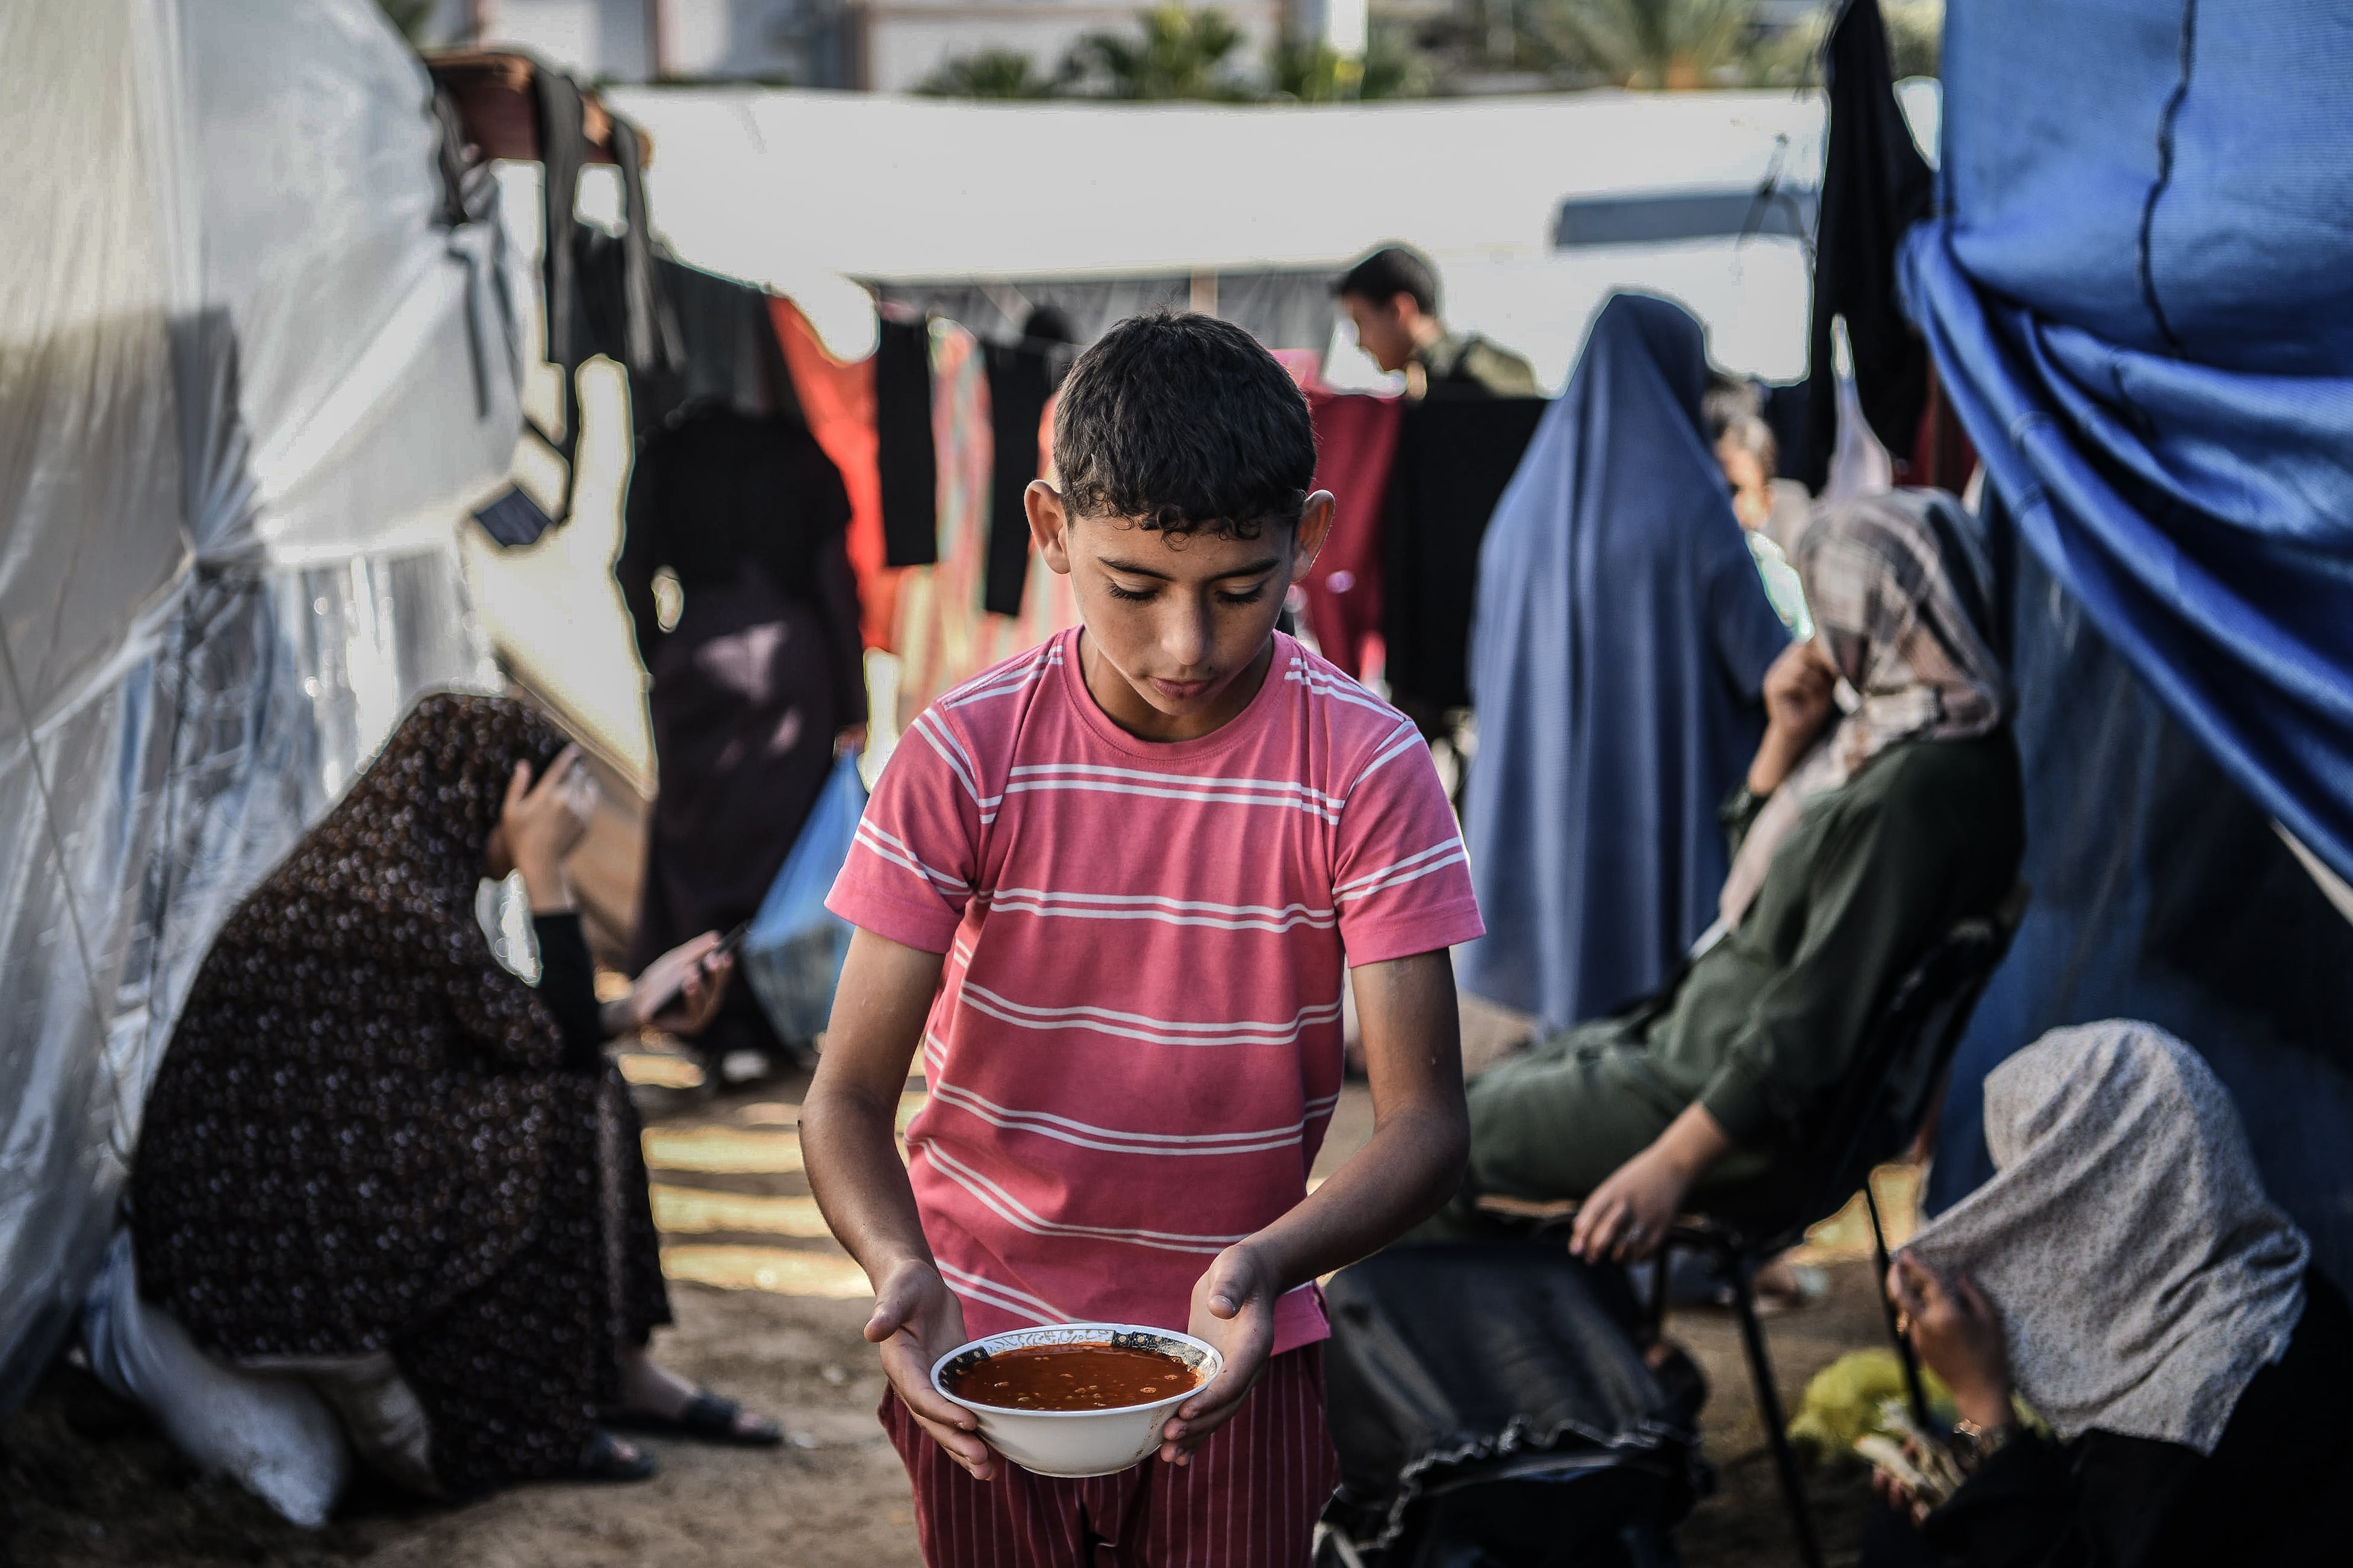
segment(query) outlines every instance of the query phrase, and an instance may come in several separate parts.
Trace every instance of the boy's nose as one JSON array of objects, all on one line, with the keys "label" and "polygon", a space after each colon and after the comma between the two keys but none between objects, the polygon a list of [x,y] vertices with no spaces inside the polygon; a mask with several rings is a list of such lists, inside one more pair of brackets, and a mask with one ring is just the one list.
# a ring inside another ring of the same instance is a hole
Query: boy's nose
[{"label": "boy's nose", "polygon": [[1177,667],[1172,674],[1190,675],[1202,669],[1208,662],[1212,645],[1208,615],[1205,606],[1187,606],[1172,614],[1163,632],[1162,642],[1164,652]]}]

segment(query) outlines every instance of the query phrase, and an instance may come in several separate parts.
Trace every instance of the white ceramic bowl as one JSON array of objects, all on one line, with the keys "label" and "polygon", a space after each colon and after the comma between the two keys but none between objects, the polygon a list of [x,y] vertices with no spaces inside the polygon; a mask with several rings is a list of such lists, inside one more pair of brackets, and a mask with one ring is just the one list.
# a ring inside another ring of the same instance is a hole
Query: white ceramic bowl
[{"label": "white ceramic bowl", "polygon": [[[1176,1331],[1126,1324],[1077,1323],[1006,1332],[968,1342],[939,1359],[932,1370],[932,1384],[944,1397],[976,1413],[981,1436],[1004,1457],[1035,1473],[1069,1479],[1113,1474],[1139,1463],[1157,1448],[1165,1424],[1178,1405],[1215,1378],[1224,1366],[1220,1353],[1207,1342]],[[1037,1411],[990,1405],[957,1396],[947,1387],[946,1374],[997,1353],[1032,1345],[1115,1344],[1166,1353],[1198,1369],[1201,1375],[1191,1387],[1150,1404],[1100,1410]]]}]

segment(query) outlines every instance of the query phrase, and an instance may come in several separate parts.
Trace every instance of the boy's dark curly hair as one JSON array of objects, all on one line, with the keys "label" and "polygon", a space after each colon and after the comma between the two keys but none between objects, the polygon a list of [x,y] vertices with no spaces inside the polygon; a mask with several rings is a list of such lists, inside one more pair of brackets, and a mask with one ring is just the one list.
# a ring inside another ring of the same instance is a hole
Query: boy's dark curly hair
[{"label": "boy's dark curly hair", "polygon": [[1178,535],[1208,531],[1229,538],[1255,539],[1266,525],[1296,527],[1314,478],[1316,454],[1306,399],[1279,363],[1242,328],[1202,314],[1161,311],[1123,321],[1079,357],[1060,389],[1054,425],[1054,458],[1066,504],[1078,514],[1129,520],[1145,528]]}]

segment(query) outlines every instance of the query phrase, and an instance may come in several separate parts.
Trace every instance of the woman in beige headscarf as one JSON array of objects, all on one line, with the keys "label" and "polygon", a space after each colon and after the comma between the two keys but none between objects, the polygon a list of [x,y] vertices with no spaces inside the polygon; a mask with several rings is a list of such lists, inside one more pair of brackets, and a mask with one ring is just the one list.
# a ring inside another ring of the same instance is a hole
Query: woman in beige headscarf
[{"label": "woman in beige headscarf", "polygon": [[[1964,1421],[1956,1444],[1968,1479],[1925,1521],[1927,1545],[1975,1568],[2158,1568],[2240,1563],[2282,1568],[2344,1563],[2353,1552],[2341,1510],[2353,1485],[2353,1316],[2335,1285],[2311,1266],[2307,1238],[2266,1196],[2233,1103],[2210,1068],[2183,1043],[2147,1023],[2113,1021],[2054,1031],[2002,1064],[1985,1081],[1984,1128],[1997,1173],[1924,1230],[1898,1258],[1886,1285],[1917,1351],[1953,1390]],[[2055,1442],[2020,1426],[2013,1393],[2052,1424]]]},{"label": "woman in beige headscarf", "polygon": [[1820,512],[1796,552],[1817,635],[1778,658],[1765,680],[1769,724],[1746,782],[1723,811],[1737,846],[1715,931],[1664,990],[1626,1012],[1551,1035],[1471,1084],[1472,1168],[1453,1220],[1474,1225],[1479,1198],[1585,1199],[1571,1242],[1587,1258],[1647,1258],[1685,1201],[1768,1228],[1821,1216],[1790,1215],[1820,1177],[1821,1125],[1896,984],[1957,921],[1989,914],[2010,891],[2023,840],[2017,753],[2004,725],[2008,687],[1986,638],[1988,580],[1970,519],[1942,492],[1902,491],[1861,499]]}]

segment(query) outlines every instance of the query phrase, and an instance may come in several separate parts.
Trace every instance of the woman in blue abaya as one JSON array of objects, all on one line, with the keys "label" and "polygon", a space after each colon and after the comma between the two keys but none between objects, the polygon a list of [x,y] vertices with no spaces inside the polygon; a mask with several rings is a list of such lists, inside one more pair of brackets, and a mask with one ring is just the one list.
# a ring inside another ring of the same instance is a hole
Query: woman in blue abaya
[{"label": "woman in blue abaya", "polygon": [[1570,385],[1548,414],[1494,514],[1482,543],[1471,664],[1480,744],[1464,803],[1465,830],[1479,900],[1491,934],[1464,950],[1461,981],[1468,990],[1556,1026],[1604,1015],[1652,991],[1714,919],[1728,864],[1717,805],[1740,780],[1762,732],[1761,679],[1789,637],[1765,595],[1705,433],[1701,405],[1708,376],[1703,327],[1683,308],[1656,298],[1620,293],[1602,305]]}]

